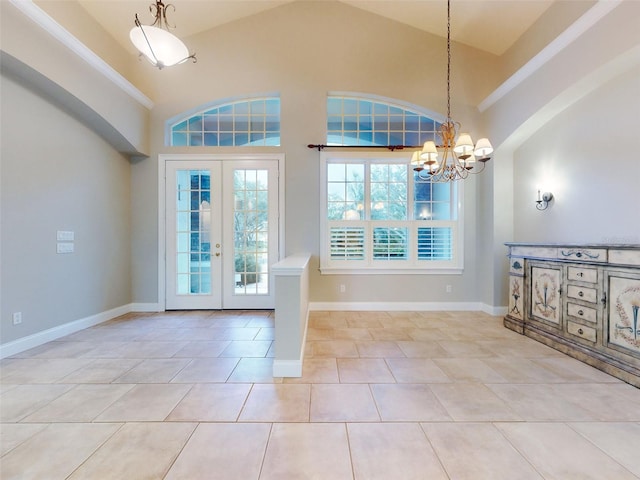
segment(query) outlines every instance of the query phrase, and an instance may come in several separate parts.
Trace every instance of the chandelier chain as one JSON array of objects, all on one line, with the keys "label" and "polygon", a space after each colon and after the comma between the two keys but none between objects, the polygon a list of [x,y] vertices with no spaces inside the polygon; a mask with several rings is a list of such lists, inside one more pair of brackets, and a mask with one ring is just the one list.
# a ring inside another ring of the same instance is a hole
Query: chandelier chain
[{"label": "chandelier chain", "polygon": [[451,50],[450,27],[450,0],[448,0],[447,5],[447,122],[450,123],[451,121],[450,95],[450,82],[451,60]]},{"label": "chandelier chain", "polygon": [[458,134],[461,124],[452,120],[451,113],[451,0],[447,0],[447,118],[439,127],[441,140],[441,145],[437,146],[434,139],[425,142],[421,151],[414,152],[410,162],[420,178],[435,183],[456,181],[467,178],[471,173],[476,174],[483,171],[493,149],[488,138],[481,138],[475,145],[469,133]]}]

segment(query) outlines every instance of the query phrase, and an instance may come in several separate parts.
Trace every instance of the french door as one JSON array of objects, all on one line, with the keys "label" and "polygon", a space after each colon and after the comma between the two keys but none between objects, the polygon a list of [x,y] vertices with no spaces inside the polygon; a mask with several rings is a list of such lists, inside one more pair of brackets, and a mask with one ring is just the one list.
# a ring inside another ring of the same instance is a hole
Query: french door
[{"label": "french door", "polygon": [[230,160],[167,160],[165,187],[166,309],[235,309],[274,308],[273,278],[270,266],[278,261],[278,160]]}]

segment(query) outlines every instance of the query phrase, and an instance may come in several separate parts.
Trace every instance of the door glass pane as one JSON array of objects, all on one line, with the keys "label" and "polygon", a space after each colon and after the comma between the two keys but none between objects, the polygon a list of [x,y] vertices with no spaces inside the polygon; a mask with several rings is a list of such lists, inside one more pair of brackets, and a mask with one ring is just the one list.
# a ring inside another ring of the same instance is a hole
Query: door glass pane
[{"label": "door glass pane", "polygon": [[210,195],[210,172],[206,170],[179,170],[176,176],[176,289],[177,295],[196,295],[211,294],[210,237],[211,218]]},{"label": "door glass pane", "polygon": [[239,169],[234,171],[234,279],[233,277],[235,295],[265,295],[269,293],[268,230],[268,170]]}]

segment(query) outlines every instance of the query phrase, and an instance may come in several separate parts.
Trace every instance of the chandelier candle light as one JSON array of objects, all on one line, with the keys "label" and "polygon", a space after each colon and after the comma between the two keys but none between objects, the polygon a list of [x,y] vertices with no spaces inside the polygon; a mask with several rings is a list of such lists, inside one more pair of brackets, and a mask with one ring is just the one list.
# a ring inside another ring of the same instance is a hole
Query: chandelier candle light
[{"label": "chandelier candle light", "polygon": [[171,4],[166,5],[160,0],[156,0],[155,4],[151,4],[149,8],[151,14],[155,16],[155,21],[150,25],[142,25],[139,20],[137,13],[135,16],[135,26],[130,32],[130,38],[133,44],[144,57],[153,65],[159,69],[169,66],[177,65],[186,61],[192,59],[194,63],[197,61],[195,54],[190,54],[187,48],[183,42],[169,31],[170,28],[176,28],[168,23],[166,15],[167,8],[171,7],[175,12],[175,7]]},{"label": "chandelier candle light", "polygon": [[[451,118],[450,95],[451,51],[450,18],[450,0],[447,0],[447,118],[440,128],[441,145],[437,147],[434,141],[428,141],[424,143],[422,150],[416,151],[412,154],[411,162],[420,177],[435,182],[448,182],[467,178],[470,173],[479,173],[484,170],[485,163],[490,160],[493,148],[488,138],[480,138],[475,146],[469,133],[457,133],[461,126],[459,122],[453,122]],[[478,170],[472,171],[475,167],[476,162],[480,162],[483,166]],[[427,173],[424,177],[422,172]]]}]

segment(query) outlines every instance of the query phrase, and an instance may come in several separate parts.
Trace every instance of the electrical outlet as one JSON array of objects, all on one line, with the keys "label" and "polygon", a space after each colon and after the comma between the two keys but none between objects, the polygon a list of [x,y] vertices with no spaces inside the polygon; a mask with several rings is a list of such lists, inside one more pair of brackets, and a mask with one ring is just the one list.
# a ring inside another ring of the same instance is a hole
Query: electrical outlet
[{"label": "electrical outlet", "polygon": [[22,323],[22,313],[20,312],[15,312],[12,317],[13,321],[13,325],[17,325]]},{"label": "electrical outlet", "polygon": [[452,285],[446,285],[446,293],[452,293]]}]

